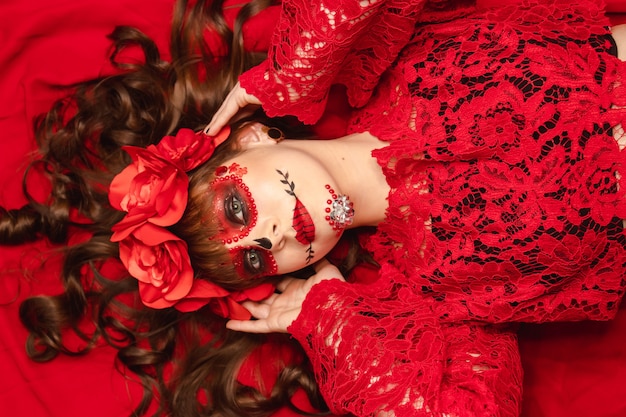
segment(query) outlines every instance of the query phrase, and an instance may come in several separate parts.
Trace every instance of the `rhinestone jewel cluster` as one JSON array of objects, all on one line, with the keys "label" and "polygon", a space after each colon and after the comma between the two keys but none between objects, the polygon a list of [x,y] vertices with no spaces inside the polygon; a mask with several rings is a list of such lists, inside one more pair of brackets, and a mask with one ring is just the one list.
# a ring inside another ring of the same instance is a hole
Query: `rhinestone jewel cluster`
[{"label": "rhinestone jewel cluster", "polygon": [[329,206],[325,209],[327,214],[326,219],[333,229],[340,232],[353,223],[354,215],[353,203],[350,201],[348,196],[336,193],[328,184],[326,188],[333,198],[326,201]]}]

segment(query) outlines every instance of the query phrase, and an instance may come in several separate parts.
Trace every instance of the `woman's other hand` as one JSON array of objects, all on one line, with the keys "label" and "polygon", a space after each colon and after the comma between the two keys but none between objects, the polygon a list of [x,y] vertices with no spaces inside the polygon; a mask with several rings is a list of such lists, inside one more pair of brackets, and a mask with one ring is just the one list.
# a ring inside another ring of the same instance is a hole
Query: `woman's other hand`
[{"label": "woman's other hand", "polygon": [[276,293],[261,302],[246,302],[242,305],[248,309],[256,320],[230,320],[225,326],[232,330],[253,333],[268,333],[279,332],[286,333],[288,328],[300,314],[304,300],[313,286],[322,281],[335,278],[345,280],[337,268],[324,259],[315,265],[316,273],[306,280],[288,277],[278,284],[277,289],[280,293]]},{"label": "woman's other hand", "polygon": [[238,82],[230,92],[205,129],[205,133],[211,136],[215,136],[222,128],[231,122],[252,114],[262,104],[255,96],[248,94],[244,88]]}]

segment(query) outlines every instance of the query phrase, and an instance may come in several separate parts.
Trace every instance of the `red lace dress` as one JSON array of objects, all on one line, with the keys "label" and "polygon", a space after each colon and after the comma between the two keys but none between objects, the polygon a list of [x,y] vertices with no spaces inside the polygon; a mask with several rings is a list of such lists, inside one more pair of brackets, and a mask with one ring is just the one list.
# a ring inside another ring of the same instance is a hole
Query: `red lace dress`
[{"label": "red lace dress", "polygon": [[286,2],[279,26],[281,35],[266,64],[242,76],[242,86],[262,100],[269,115],[294,114],[306,122],[314,122],[320,116],[330,83],[345,83],[353,106],[364,106],[353,114],[352,131],[368,131],[390,144],[374,153],[391,187],[387,217],[366,244],[382,266],[379,280],[373,285],[347,284],[334,279],[316,286],[307,297],[301,314],[289,329],[311,357],[322,392],[333,412],[369,416],[513,416],[518,415],[522,374],[514,332],[506,323],[612,318],[624,293],[626,256],[622,216],[626,211],[621,173],[626,174],[618,124],[625,124],[626,66],[609,53],[608,22],[595,3],[582,0],[557,0],[545,5],[531,1],[494,10],[463,10],[447,13],[422,10],[419,2],[335,0],[313,7],[301,0]]}]

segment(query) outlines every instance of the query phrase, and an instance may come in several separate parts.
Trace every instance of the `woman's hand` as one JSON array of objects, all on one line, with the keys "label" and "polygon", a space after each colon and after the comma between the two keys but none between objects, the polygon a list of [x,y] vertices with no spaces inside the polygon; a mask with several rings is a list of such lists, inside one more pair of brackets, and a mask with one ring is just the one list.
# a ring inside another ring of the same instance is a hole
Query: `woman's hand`
[{"label": "woman's hand", "polygon": [[205,133],[211,136],[215,136],[222,128],[231,122],[252,114],[262,104],[255,96],[248,94],[244,88],[238,82],[230,92],[205,129]]},{"label": "woman's hand", "polygon": [[225,326],[232,330],[254,333],[268,333],[279,332],[286,333],[288,328],[295,320],[301,312],[302,305],[307,295],[313,286],[321,281],[336,278],[345,280],[336,267],[324,259],[315,265],[316,274],[305,280],[290,277],[286,278],[278,284],[277,289],[281,293],[275,293],[267,299],[260,302],[246,302],[242,305],[248,309],[257,320],[230,320]]}]

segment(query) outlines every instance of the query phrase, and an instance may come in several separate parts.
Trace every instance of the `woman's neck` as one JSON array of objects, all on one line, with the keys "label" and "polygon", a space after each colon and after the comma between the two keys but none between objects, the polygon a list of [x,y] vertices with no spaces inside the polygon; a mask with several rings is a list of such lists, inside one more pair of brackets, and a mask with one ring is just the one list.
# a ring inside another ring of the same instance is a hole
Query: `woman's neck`
[{"label": "woman's neck", "polygon": [[376,159],[372,157],[371,152],[387,144],[366,132],[346,136],[335,140],[295,141],[289,141],[290,145],[304,150],[317,158],[326,168],[333,177],[338,185],[338,192],[347,195],[353,204],[355,212],[354,222],[351,227],[370,226],[375,226],[383,220],[388,204],[387,199],[389,191],[389,186]]}]

